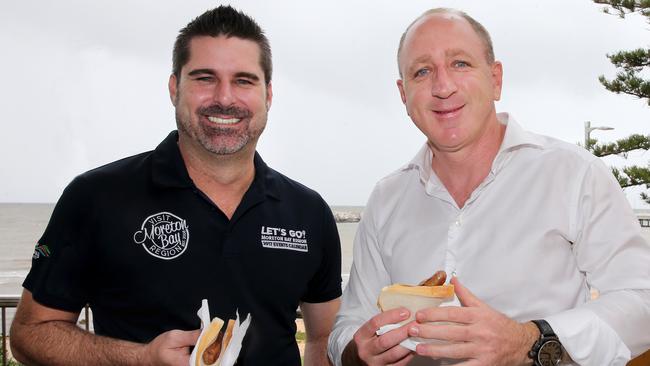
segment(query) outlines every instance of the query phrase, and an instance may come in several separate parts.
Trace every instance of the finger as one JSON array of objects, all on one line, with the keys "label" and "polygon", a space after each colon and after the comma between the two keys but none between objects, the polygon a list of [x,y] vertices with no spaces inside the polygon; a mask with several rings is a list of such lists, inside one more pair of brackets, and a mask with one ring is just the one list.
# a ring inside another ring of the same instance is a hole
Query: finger
[{"label": "finger", "polygon": [[416,319],[418,323],[437,322],[450,322],[468,324],[475,322],[477,309],[473,308],[453,306],[444,306],[446,307],[430,308],[419,310],[416,314]]},{"label": "finger", "polygon": [[[410,322],[410,323],[376,337],[370,342],[369,349],[372,354],[380,354],[388,352],[400,344],[400,343],[408,338],[408,329],[416,322]],[[407,351],[402,353],[400,357],[392,356],[389,358],[394,361],[404,356],[409,351],[403,347],[396,347],[399,349]],[[390,362],[388,359],[385,360]]]},{"label": "finger", "polygon": [[361,327],[359,329],[357,333],[363,338],[365,339],[373,337],[378,329],[385,324],[389,324],[398,323],[405,320],[410,316],[409,312],[406,308],[400,307],[402,308],[398,308],[385,311],[377,315],[372,318]]},{"label": "finger", "polygon": [[413,354],[412,351],[406,348],[399,345],[393,347],[380,354],[374,358],[373,364],[387,365],[392,364],[400,364],[404,359]]},{"label": "finger", "polygon": [[470,331],[471,331],[470,327],[466,325],[454,324],[428,323],[423,324],[415,323],[408,328],[408,335],[411,337],[416,337],[454,342],[464,342],[472,339]]},{"label": "finger", "polygon": [[170,331],[171,346],[176,347],[186,347],[195,345],[197,341],[200,334],[201,330],[197,329],[197,330],[188,331],[174,330]]},{"label": "finger", "polygon": [[397,362],[391,364],[389,365],[396,366],[402,366],[406,365],[412,360],[415,355],[411,352],[409,350],[409,352],[406,357],[403,358]]},{"label": "finger", "polygon": [[477,297],[468,289],[462,285],[455,275],[451,280],[451,282],[454,286],[455,292],[461,304],[466,307],[480,307],[484,305],[482,301]]},{"label": "finger", "polygon": [[416,348],[416,354],[433,358],[445,358],[461,360],[470,359],[476,357],[476,345],[472,343],[421,343]]}]

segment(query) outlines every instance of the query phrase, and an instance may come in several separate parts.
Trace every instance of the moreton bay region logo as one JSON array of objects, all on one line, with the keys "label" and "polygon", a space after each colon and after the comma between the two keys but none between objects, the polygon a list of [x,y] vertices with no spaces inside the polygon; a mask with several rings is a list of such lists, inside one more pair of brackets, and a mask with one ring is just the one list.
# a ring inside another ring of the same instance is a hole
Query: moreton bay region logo
[{"label": "moreton bay region logo", "polygon": [[308,243],[306,230],[288,230],[284,228],[279,228],[264,226],[261,227],[261,243],[264,248],[278,249],[293,250],[293,251],[308,252]]},{"label": "moreton bay region logo", "polygon": [[186,220],[180,218],[172,213],[166,212],[160,212],[146,218],[142,224],[141,229],[135,232],[133,236],[135,243],[141,244],[146,251],[151,255],[158,258],[168,260],[179,257],[186,249],[189,241],[189,232]]},{"label": "moreton bay region logo", "polygon": [[48,246],[46,245],[42,245],[39,243],[37,243],[33,254],[33,259],[37,259],[41,257],[50,257],[50,250]]}]

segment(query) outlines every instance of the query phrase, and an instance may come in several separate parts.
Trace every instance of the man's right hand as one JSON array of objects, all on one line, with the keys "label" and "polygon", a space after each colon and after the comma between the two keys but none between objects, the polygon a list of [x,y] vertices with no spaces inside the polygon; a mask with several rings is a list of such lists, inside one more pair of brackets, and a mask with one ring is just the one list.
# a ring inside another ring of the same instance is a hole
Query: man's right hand
[{"label": "man's right hand", "polygon": [[373,317],[359,328],[350,342],[346,347],[342,355],[342,364],[346,366],[359,365],[405,365],[415,356],[411,351],[399,345],[403,341],[408,338],[408,329],[412,322],[410,322],[396,329],[390,331],[380,336],[376,336],[376,331],[384,325],[398,323],[408,319],[409,315],[409,311],[404,308],[398,308],[383,312]]},{"label": "man's right hand", "polygon": [[176,330],[172,330],[161,334],[145,346],[144,359],[142,363],[146,365],[181,366],[189,365],[190,353],[190,346],[195,345],[200,334],[200,330],[186,331]]}]

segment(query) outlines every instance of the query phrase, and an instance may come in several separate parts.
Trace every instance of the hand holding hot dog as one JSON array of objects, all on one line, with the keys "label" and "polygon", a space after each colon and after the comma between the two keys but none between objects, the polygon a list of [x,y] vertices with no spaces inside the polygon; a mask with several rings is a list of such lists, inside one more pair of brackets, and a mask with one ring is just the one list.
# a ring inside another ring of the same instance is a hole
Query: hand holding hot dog
[{"label": "hand holding hot dog", "polygon": [[[451,281],[455,288],[456,294],[463,307],[454,306],[424,309],[417,312],[416,317],[417,323],[412,324],[408,331],[410,336],[449,341],[445,343],[419,344],[416,350],[417,354],[437,359],[441,358],[462,359],[473,361],[471,365],[518,365],[529,361],[527,354],[537,337],[537,328],[531,323],[520,324],[482,302],[466,288],[454,277]],[[448,322],[452,324],[433,324],[429,322]]]}]

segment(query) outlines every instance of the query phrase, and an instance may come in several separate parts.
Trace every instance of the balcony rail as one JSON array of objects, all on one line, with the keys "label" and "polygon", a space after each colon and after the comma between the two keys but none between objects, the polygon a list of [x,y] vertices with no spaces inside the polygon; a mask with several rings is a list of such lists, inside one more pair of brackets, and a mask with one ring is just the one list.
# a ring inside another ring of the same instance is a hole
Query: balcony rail
[{"label": "balcony rail", "polygon": [[[7,317],[6,310],[9,308],[17,308],[20,299],[20,295],[14,294],[0,294],[0,308],[2,319],[1,329],[2,343],[2,366],[7,366],[9,362],[8,356],[7,331],[9,324],[7,324]],[[80,317],[83,321],[85,330],[90,332],[90,326],[89,317],[90,311],[88,306],[86,306]]]},{"label": "balcony rail", "polygon": [[[7,366],[9,361],[7,352],[8,348],[6,341],[7,330],[6,317],[6,308],[17,308],[20,299],[20,295],[4,295],[0,294],[0,305],[2,317],[2,366]],[[626,366],[639,366],[650,365],[650,350],[632,360]],[[86,306],[83,313],[80,317],[83,316],[86,331],[90,331],[89,312],[89,307]],[[302,315],[299,309],[297,309],[297,317],[301,319]]]}]

